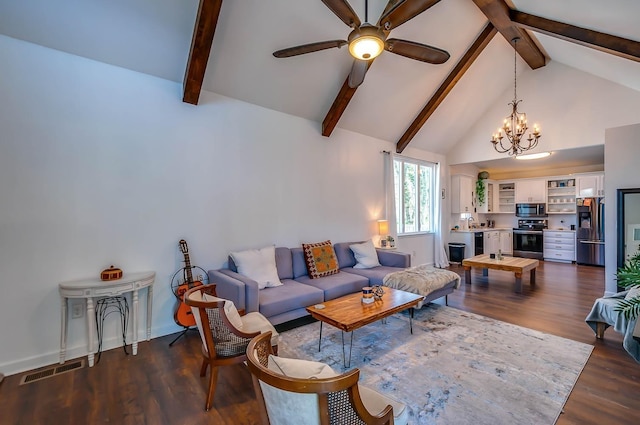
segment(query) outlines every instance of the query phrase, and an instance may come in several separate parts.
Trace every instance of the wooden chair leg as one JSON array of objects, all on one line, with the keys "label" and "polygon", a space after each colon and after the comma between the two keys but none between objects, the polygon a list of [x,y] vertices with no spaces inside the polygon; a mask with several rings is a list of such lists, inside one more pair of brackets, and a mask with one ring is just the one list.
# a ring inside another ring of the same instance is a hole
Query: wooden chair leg
[{"label": "wooden chair leg", "polygon": [[207,369],[209,364],[206,358],[203,358],[202,364],[200,372],[200,376],[203,377],[206,375]]},{"label": "wooden chair leg", "polygon": [[218,367],[212,365],[210,373],[209,386],[206,402],[205,409],[208,412],[212,406],[214,396],[218,373]]},{"label": "wooden chair leg", "polygon": [[605,326],[606,324],[602,322],[597,322],[596,325],[596,338],[601,339],[605,338],[604,337]]},{"label": "wooden chair leg", "polygon": [[278,345],[274,345],[272,346],[273,354],[277,356],[278,354]]}]

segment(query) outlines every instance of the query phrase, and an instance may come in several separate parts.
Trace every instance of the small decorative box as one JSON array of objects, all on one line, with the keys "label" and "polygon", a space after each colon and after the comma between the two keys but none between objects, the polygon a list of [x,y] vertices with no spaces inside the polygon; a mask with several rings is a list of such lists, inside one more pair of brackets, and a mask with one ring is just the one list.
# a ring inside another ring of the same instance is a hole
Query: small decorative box
[{"label": "small decorative box", "polygon": [[109,281],[116,280],[121,278],[123,274],[122,270],[111,265],[111,267],[102,271],[100,276],[101,280],[105,281]]}]

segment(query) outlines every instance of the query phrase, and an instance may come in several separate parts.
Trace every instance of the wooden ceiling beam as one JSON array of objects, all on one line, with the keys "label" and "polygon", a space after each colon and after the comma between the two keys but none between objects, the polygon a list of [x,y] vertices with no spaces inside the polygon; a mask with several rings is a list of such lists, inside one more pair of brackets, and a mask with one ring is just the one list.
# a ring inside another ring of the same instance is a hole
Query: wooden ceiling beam
[{"label": "wooden ceiling beam", "polygon": [[443,82],[396,144],[396,152],[401,153],[415,136],[428,119],[443,101],[476,59],[497,33],[497,29],[489,21],[483,30]]},{"label": "wooden ceiling beam", "polygon": [[490,21],[511,45],[514,38],[518,37],[517,50],[518,53],[531,69],[536,69],[545,66],[548,60],[547,56],[533,37],[523,28],[513,23],[510,16],[511,9],[504,0],[473,0],[476,5],[486,16]]},{"label": "wooden ceiling beam", "polygon": [[198,11],[195,23],[191,46],[184,79],[183,84],[183,102],[197,105],[201,91],[207,65],[218,20],[222,4],[222,0],[200,0]]},{"label": "wooden ceiling beam", "polygon": [[560,22],[532,15],[512,9],[509,13],[511,21],[519,27],[542,33],[547,35],[604,52],[635,61],[640,62],[640,42],[596,31],[583,28]]}]

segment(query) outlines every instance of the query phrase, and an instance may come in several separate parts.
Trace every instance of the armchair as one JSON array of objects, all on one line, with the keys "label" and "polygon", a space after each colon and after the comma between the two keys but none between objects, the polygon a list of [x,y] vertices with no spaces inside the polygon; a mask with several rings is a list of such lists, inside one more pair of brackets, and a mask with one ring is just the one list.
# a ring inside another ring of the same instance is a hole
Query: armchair
[{"label": "armchair", "polygon": [[594,330],[597,339],[604,339],[604,331],[612,325],[615,331],[624,335],[623,342],[623,347],[636,361],[640,363],[640,320],[636,319],[627,319],[624,314],[616,309],[621,300],[628,299],[630,291],[625,291],[612,295],[599,298],[595,301],[591,311],[584,321]]},{"label": "armchair", "polygon": [[247,348],[247,364],[252,375],[254,388],[260,409],[260,424],[265,425],[321,425],[338,424],[379,425],[406,424],[408,420],[408,410],[404,404],[358,384],[359,370],[355,369],[339,375],[326,364],[303,360],[282,358],[274,355],[269,342],[270,334],[264,333],[252,339]]},{"label": "armchair", "polygon": [[184,301],[192,310],[202,342],[202,350],[203,360],[199,376],[204,377],[209,366],[211,367],[208,392],[205,407],[207,411],[212,407],[219,366],[233,365],[246,361],[246,348],[252,338],[266,331],[269,335],[267,343],[271,345],[273,351],[277,352],[278,333],[268,320],[257,311],[242,316],[236,309],[233,302],[216,297],[215,285],[201,285],[191,289],[184,294]]}]

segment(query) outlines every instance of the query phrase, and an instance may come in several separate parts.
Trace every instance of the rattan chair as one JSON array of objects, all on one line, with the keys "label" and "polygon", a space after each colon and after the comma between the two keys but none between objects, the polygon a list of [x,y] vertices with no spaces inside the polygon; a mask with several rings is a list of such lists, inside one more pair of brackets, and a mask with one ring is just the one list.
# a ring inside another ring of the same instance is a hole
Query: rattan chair
[{"label": "rattan chair", "polygon": [[[296,367],[307,372],[312,369],[317,369],[317,365],[322,365],[331,372],[322,371],[316,375],[306,378],[294,377],[287,370],[288,376],[276,371],[280,365],[274,366],[276,361],[282,362],[283,358],[275,357],[271,347],[269,333],[263,333],[252,340],[247,349],[247,364],[252,375],[254,389],[260,409],[259,423],[263,425],[326,425],[332,424],[349,425],[353,424],[362,425],[395,424],[406,424],[408,417],[406,406],[370,389],[358,385],[359,370],[355,369],[342,374],[336,374],[326,364],[290,359],[283,359],[299,363]],[[394,408],[398,410],[397,416],[394,420]]]},{"label": "rattan chair", "polygon": [[184,294],[184,302],[191,307],[202,341],[202,348],[203,360],[199,376],[204,377],[209,366],[211,366],[208,392],[205,406],[205,410],[209,411],[213,403],[218,372],[218,367],[236,364],[246,361],[246,349],[252,338],[263,332],[269,332],[269,344],[276,353],[278,334],[268,320],[258,312],[254,312],[244,315],[237,311],[231,301],[218,298],[215,291],[215,285],[201,285],[191,289]]}]

